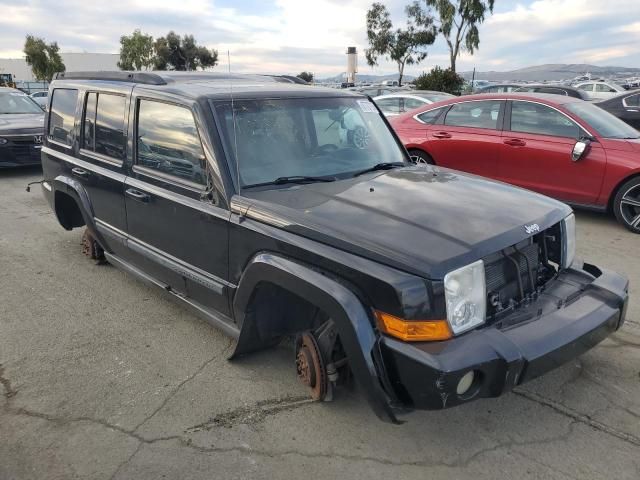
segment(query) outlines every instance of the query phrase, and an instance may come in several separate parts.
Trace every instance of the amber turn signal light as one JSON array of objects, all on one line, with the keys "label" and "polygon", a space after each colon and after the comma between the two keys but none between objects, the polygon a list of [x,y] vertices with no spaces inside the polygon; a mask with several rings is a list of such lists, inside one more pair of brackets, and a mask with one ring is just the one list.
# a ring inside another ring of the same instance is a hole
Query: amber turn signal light
[{"label": "amber turn signal light", "polygon": [[411,320],[405,320],[383,312],[376,311],[376,315],[379,329],[384,333],[404,341],[434,341],[450,339],[452,336],[449,326],[446,320],[431,320],[427,321]]}]

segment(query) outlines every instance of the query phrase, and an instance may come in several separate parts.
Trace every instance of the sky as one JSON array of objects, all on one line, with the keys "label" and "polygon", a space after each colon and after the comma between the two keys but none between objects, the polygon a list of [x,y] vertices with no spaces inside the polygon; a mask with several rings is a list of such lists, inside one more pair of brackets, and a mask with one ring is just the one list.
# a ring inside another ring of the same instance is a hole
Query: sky
[{"label": "sky", "polygon": [[[359,53],[359,74],[395,74],[395,64],[381,60],[376,68],[365,65],[364,50],[367,46],[365,16],[372,0],[103,0],[0,0],[0,58],[20,58],[25,34],[33,34],[58,43],[62,52],[86,52],[115,53],[119,52],[119,38],[137,28],[157,38],[172,30],[179,34],[192,33],[199,43],[219,51],[220,68],[227,68],[227,51],[230,52],[232,71],[239,72],[296,74],[303,70],[314,72],[317,78],[338,75],[346,70],[346,47],[356,46]],[[640,67],[640,0],[496,0],[494,13],[480,26],[480,49],[472,56],[465,52],[458,62],[458,70],[508,70],[546,63],[584,63],[633,67]],[[407,67],[405,73],[415,75],[436,65],[447,67],[449,63],[448,51],[444,40],[440,38],[428,48],[429,56],[420,65]],[[404,7],[410,0],[383,0],[391,12],[394,25],[399,27],[405,24]]]}]

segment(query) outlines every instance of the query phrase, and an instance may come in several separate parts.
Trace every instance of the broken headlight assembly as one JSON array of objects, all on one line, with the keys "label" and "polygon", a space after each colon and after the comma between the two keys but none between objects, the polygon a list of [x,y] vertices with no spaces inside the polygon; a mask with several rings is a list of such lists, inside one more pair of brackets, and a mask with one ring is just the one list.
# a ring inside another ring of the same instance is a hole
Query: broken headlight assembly
[{"label": "broken headlight assembly", "polygon": [[562,238],[562,250],[561,261],[562,268],[568,268],[572,266],[575,257],[576,247],[575,215],[572,213],[564,219],[561,224]]},{"label": "broken headlight assembly", "polygon": [[447,320],[452,331],[456,335],[476,327],[484,323],[486,318],[486,288],[484,262],[480,260],[453,271],[445,275],[444,284],[447,315]]}]

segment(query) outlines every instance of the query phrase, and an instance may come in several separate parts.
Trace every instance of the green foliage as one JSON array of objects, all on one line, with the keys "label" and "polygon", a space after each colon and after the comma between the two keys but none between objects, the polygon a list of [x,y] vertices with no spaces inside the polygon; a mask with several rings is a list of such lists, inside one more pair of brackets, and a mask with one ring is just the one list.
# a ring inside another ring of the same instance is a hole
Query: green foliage
[{"label": "green foliage", "polygon": [[433,7],[439,16],[440,25],[439,29],[446,41],[450,51],[451,70],[456,71],[456,61],[461,52],[465,50],[472,54],[479,48],[479,34],[478,25],[484,21],[487,10],[492,14],[495,0],[425,0],[428,7]]},{"label": "green foliage", "polygon": [[444,92],[456,95],[460,95],[465,82],[464,78],[457,74],[456,72],[449,68],[445,70],[441,69],[439,66],[435,66],[429,73],[424,73],[417,77],[414,82],[417,90],[431,90]]},{"label": "green foliage", "polygon": [[154,40],[152,36],[143,34],[138,28],[129,36],[124,35],[120,37],[120,59],[117,66],[122,70],[138,70],[147,69],[154,65]]},{"label": "green foliage", "polygon": [[434,43],[437,32],[433,17],[416,2],[404,8],[407,16],[407,23],[404,29],[394,29],[388,9],[381,3],[373,3],[366,16],[367,35],[369,44],[369,48],[365,50],[366,59],[370,66],[376,66],[380,55],[397,63],[399,76],[399,85],[401,85],[405,66],[419,63],[427,57],[426,47]]},{"label": "green foliage", "polygon": [[297,77],[309,83],[312,83],[314,78],[313,73],[304,71],[297,75]]},{"label": "green foliage", "polygon": [[193,35],[185,35],[181,38],[176,32],[171,31],[164,37],[159,38],[154,42],[155,56],[154,62],[156,70],[176,70],[181,71],[203,69],[217,65],[218,55],[217,50],[197,45]]},{"label": "green foliage", "polygon": [[44,39],[27,34],[23,51],[25,55],[25,59],[28,65],[31,66],[32,72],[35,78],[40,81],[51,81],[55,73],[65,71],[65,66],[60,56],[57,42],[46,43]]}]

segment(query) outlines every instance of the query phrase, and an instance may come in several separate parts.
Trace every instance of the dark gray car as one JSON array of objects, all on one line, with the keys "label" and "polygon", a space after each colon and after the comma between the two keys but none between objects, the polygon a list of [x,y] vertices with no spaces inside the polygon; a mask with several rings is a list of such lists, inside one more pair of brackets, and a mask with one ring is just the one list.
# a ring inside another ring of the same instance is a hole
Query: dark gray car
[{"label": "dark gray car", "polygon": [[44,115],[42,108],[27,95],[17,89],[0,87],[0,168],[34,165],[40,164],[40,151],[42,143]]}]

